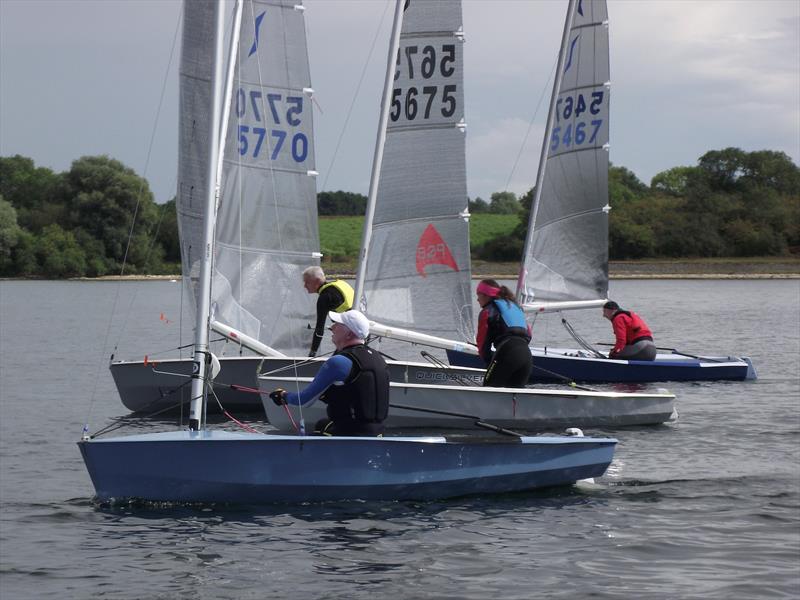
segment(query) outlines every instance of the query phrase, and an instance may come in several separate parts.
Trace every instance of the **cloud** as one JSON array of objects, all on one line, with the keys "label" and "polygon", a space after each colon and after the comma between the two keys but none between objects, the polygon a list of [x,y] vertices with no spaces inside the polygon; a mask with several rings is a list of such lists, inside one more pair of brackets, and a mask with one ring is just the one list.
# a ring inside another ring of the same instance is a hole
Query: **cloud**
[{"label": "cloud", "polygon": [[479,196],[488,201],[493,192],[508,190],[520,195],[528,191],[535,183],[539,160],[543,130],[543,124],[535,124],[529,129],[530,122],[516,117],[495,121],[492,126],[479,131],[468,129],[467,144],[467,171],[469,175],[469,195],[474,198]]}]

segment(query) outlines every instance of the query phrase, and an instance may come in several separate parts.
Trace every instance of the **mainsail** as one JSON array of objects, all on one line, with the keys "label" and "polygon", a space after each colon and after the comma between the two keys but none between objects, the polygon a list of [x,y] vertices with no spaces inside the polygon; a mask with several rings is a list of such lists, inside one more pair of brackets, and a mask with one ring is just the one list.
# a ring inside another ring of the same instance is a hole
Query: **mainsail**
[{"label": "mainsail", "polygon": [[[318,262],[318,235],[310,78],[303,13],[296,0],[269,1],[247,0],[244,6],[227,130],[216,225],[212,304],[213,318],[288,354],[303,354],[308,342],[301,334],[313,318],[315,300],[302,289],[302,269]],[[178,206],[184,282],[195,280],[202,251],[203,206],[202,195],[206,180],[207,135],[203,125],[207,122],[210,90],[209,44],[212,2],[186,2],[184,13],[184,33],[181,64],[179,170]]]},{"label": "mainsail", "polygon": [[518,286],[518,297],[523,304],[574,301],[600,301],[606,297],[608,286],[608,157],[610,84],[607,10],[605,0],[570,0],[538,177]]},{"label": "mainsail", "polygon": [[[365,252],[366,261],[363,292],[360,305],[368,317],[384,325],[450,339],[472,339],[473,329],[466,180],[463,85],[463,42],[461,4],[459,0],[411,0],[406,2],[402,26],[371,237]],[[394,358],[409,357],[414,351],[407,344],[391,344]]]}]

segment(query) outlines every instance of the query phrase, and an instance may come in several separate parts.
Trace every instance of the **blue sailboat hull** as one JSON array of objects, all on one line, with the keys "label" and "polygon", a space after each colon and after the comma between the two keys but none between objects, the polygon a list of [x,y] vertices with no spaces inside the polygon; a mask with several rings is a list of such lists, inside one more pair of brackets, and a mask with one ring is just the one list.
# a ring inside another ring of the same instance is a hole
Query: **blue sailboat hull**
[{"label": "blue sailboat hull", "polygon": [[131,499],[174,502],[214,502],[251,504],[349,500],[429,500],[476,494],[512,492],[572,484],[578,480],[602,475],[612,460],[616,440],[578,437],[465,438],[457,442],[436,436],[425,437],[345,438],[287,436],[209,431],[196,432],[184,431],[84,440],[77,442],[100,501]]},{"label": "blue sailboat hull", "polygon": [[[532,349],[533,368],[528,382],[533,383],[569,380],[583,382],[624,382],[635,383],[669,381],[743,380],[756,378],[756,373],[750,358],[726,357],[693,357],[677,354],[658,354],[655,361],[613,360],[580,355],[577,350],[545,349]],[[476,356],[448,350],[447,355],[451,365],[461,367],[485,367],[481,359]]]}]

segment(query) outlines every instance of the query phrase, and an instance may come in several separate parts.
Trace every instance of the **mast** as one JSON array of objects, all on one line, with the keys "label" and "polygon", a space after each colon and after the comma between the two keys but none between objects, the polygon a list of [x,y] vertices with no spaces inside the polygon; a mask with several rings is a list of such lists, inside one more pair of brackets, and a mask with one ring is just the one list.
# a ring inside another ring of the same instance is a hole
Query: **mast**
[{"label": "mast", "polygon": [[404,8],[407,0],[396,0],[396,5],[388,54],[386,71],[377,136],[373,160],[369,192],[362,235],[361,248],[361,253],[356,276],[355,287],[355,297],[356,307],[361,309],[364,291],[364,282],[366,275],[367,256],[371,235],[384,149],[395,70],[395,62],[398,55]]},{"label": "mast", "polygon": [[230,114],[230,107],[232,102],[235,71],[236,64],[238,57],[238,50],[241,30],[242,12],[242,0],[236,0],[232,20],[231,33],[228,54],[228,61],[226,71],[225,86],[223,94],[223,105],[221,113],[221,125],[219,133],[219,144],[220,150],[217,163],[217,168],[215,177],[217,182],[221,182],[223,169],[225,137],[227,133]]},{"label": "mast", "polygon": [[548,118],[543,140],[537,174],[535,194],[532,203],[525,243],[523,247],[522,260],[518,277],[516,295],[520,304],[524,304],[528,299],[522,297],[526,272],[524,259],[532,242],[533,234],[542,191],[542,187],[555,114],[557,97],[561,86],[569,41],[569,33],[576,9],[576,0],[569,1],[558,59],[548,114]]},{"label": "mast", "polygon": [[209,152],[206,172],[208,176],[205,191],[203,249],[198,287],[191,392],[191,399],[189,426],[192,431],[199,430],[204,420],[205,398],[206,392],[205,381],[207,370],[207,362],[210,358],[208,341],[209,337],[209,323],[215,215],[219,192],[217,173],[221,142],[220,128],[221,126],[223,69],[224,41],[224,17],[221,7],[221,3],[215,2],[213,10],[214,32],[213,66],[211,78],[212,100],[209,115]]}]

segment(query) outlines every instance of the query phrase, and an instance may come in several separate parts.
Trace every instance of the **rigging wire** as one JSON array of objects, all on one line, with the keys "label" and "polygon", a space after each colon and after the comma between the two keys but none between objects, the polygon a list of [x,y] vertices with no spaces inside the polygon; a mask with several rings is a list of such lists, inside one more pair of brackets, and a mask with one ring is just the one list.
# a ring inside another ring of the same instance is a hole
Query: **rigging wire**
[{"label": "rigging wire", "polygon": [[554,63],[550,74],[543,88],[535,109],[534,112],[529,121],[528,127],[519,148],[518,152],[508,176],[504,189],[508,190],[511,180],[513,177],[524,150],[533,125],[538,114],[549,87],[553,87],[548,85],[553,78],[558,64],[557,58]]},{"label": "rigging wire", "polygon": [[372,56],[386,17],[390,3],[386,2],[384,6],[384,9],[375,32],[371,45],[366,58],[364,62],[360,76],[352,97],[351,102],[338,137],[334,151],[327,169],[325,172],[325,177],[322,184],[321,189],[326,189],[328,179],[333,169],[345,132],[346,131],[352,114]]},{"label": "rigging wire", "polygon": [[[270,175],[270,183],[272,190],[272,206],[276,221],[279,225],[276,229],[279,253],[285,257],[288,253],[284,240],[283,230],[280,226],[278,197],[275,176],[275,172],[271,160],[267,168]],[[300,343],[297,332],[290,328],[289,335],[291,346],[299,349]],[[257,53],[257,65],[259,86],[264,88],[264,79],[260,57]],[[307,361],[293,362],[293,366],[296,390],[299,394],[298,369],[299,364],[303,364]],[[261,96],[262,114],[267,114],[266,98]],[[284,55],[284,67],[288,75],[290,66],[288,56]],[[272,153],[272,146],[270,137],[266,137],[267,152]],[[304,422],[302,411],[302,406],[299,407],[300,415],[301,433],[303,432]],[[254,18],[253,2],[250,0],[249,5],[251,18]],[[281,316],[288,303],[282,300],[281,305]],[[307,21],[302,11],[303,22],[307,32]],[[241,243],[241,218],[240,220],[240,247]],[[257,370],[257,375],[263,361],[262,359]],[[241,188],[240,190],[240,207],[241,205]],[[241,251],[240,253],[240,270],[241,268]],[[283,28],[284,36],[287,28]],[[316,203],[316,196],[313,201]],[[239,161],[241,166],[241,157]],[[240,285],[242,279],[240,276]]]},{"label": "rigging wire", "polygon": [[[127,242],[120,271],[120,278],[124,275],[129,250],[137,217],[143,194],[146,176],[149,166],[161,112],[166,92],[167,83],[172,66],[183,14],[180,9],[175,29],[169,57],[163,79],[154,122],[147,151],[140,188],[137,194],[137,200],[132,219]],[[121,279],[117,285],[114,299],[107,323],[101,351],[104,355],[111,335],[111,327],[113,319],[119,300],[122,283]],[[89,406],[87,410],[83,430],[85,434],[88,429],[88,423],[94,406],[102,361],[98,360],[90,397]],[[119,341],[119,337],[114,347],[115,352]],[[120,338],[124,330],[125,322],[120,333]]]}]

